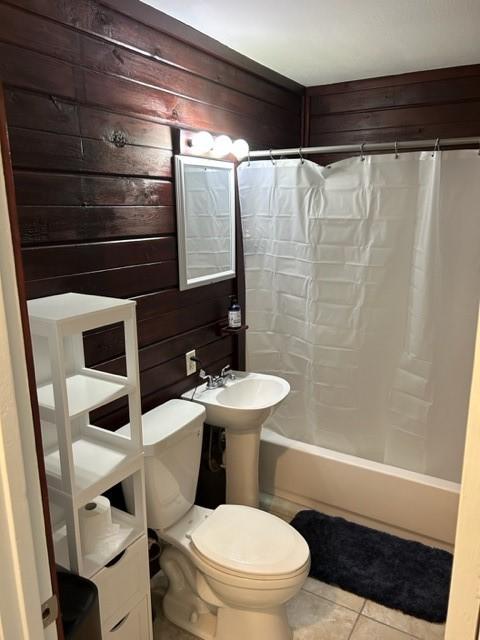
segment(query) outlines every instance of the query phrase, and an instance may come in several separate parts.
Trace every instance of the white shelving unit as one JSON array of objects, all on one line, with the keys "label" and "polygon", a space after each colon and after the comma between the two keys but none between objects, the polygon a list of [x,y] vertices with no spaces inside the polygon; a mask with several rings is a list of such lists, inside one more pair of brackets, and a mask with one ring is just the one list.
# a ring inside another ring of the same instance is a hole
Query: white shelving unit
[{"label": "white shelving unit", "polygon": [[[140,610],[150,612],[147,539],[146,534],[145,493],[135,306],[135,301],[72,293],[28,301],[28,307],[33,344],[38,397],[56,558],[57,563],[98,583],[104,636],[108,637],[131,612],[124,607],[135,608],[137,618]],[[134,498],[133,513],[111,508],[113,536],[99,540],[94,548],[86,551],[81,536],[79,511],[90,502],[120,482],[130,482]],[[119,324],[124,328],[126,373],[122,376],[86,367],[83,342],[85,332]],[[128,398],[130,438],[90,424],[90,412],[123,397]],[[130,548],[135,549],[137,565],[143,568],[138,581],[141,587],[123,605],[118,582],[107,577],[113,574],[121,576],[123,564]],[[120,603],[117,610],[106,610],[101,601]],[[148,618],[143,625],[150,633],[146,638],[151,637],[151,623]]]}]

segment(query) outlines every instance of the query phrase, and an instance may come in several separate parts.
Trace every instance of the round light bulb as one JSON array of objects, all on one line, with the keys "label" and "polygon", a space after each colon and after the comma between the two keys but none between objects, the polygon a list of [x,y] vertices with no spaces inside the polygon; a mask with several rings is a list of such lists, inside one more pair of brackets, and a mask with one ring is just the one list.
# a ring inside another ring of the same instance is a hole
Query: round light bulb
[{"label": "round light bulb", "polygon": [[196,132],[192,137],[191,142],[192,149],[197,153],[200,154],[209,152],[214,146],[214,141],[213,137],[209,132],[205,131]]},{"label": "round light bulb", "polygon": [[246,140],[242,139],[238,139],[233,142],[232,148],[232,152],[235,157],[239,160],[241,160],[247,156],[249,151],[249,146]]},{"label": "round light bulb", "polygon": [[226,135],[219,135],[215,140],[213,150],[214,155],[221,157],[228,155],[232,149],[232,141],[230,137]]}]

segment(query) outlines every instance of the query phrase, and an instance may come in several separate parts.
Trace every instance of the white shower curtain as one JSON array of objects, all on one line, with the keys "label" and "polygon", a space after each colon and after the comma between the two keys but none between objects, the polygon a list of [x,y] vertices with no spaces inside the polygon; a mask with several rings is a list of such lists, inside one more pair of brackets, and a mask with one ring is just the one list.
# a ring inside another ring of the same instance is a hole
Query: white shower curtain
[{"label": "white shower curtain", "polygon": [[292,393],[270,420],[267,426],[288,437],[453,481],[460,481],[467,409],[480,285],[480,157],[474,150],[369,156],[348,159],[323,167],[309,161],[289,160],[245,162],[237,168],[245,249],[248,324],[247,361],[249,369],[281,375],[291,383]]}]

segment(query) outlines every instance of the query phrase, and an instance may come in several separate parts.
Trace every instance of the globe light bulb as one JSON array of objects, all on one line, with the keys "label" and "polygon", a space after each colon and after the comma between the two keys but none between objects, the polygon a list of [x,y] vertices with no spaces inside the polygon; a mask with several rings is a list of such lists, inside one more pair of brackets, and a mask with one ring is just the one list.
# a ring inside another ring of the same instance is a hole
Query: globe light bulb
[{"label": "globe light bulb", "polygon": [[221,135],[216,138],[214,143],[213,152],[215,156],[222,157],[227,155],[231,152],[232,148],[232,141],[230,137],[226,135]]},{"label": "globe light bulb", "polygon": [[192,137],[191,142],[192,149],[195,153],[200,154],[207,153],[213,148],[214,144],[214,139],[212,135],[207,131],[196,132]]},{"label": "globe light bulb", "polygon": [[241,160],[247,156],[249,151],[249,146],[246,140],[242,139],[238,139],[233,142],[232,151],[233,155],[238,159],[236,160]]}]

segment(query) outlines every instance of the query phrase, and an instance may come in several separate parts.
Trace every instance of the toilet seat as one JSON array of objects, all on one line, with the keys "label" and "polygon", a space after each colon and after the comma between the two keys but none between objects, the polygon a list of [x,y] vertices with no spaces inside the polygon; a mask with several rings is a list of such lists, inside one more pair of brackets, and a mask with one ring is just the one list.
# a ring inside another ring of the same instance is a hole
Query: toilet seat
[{"label": "toilet seat", "polygon": [[190,533],[192,551],[207,565],[216,571],[241,578],[268,580],[290,578],[304,572],[310,557],[309,548],[303,537],[287,523],[273,515],[253,508],[240,505],[220,505],[214,512]]}]

